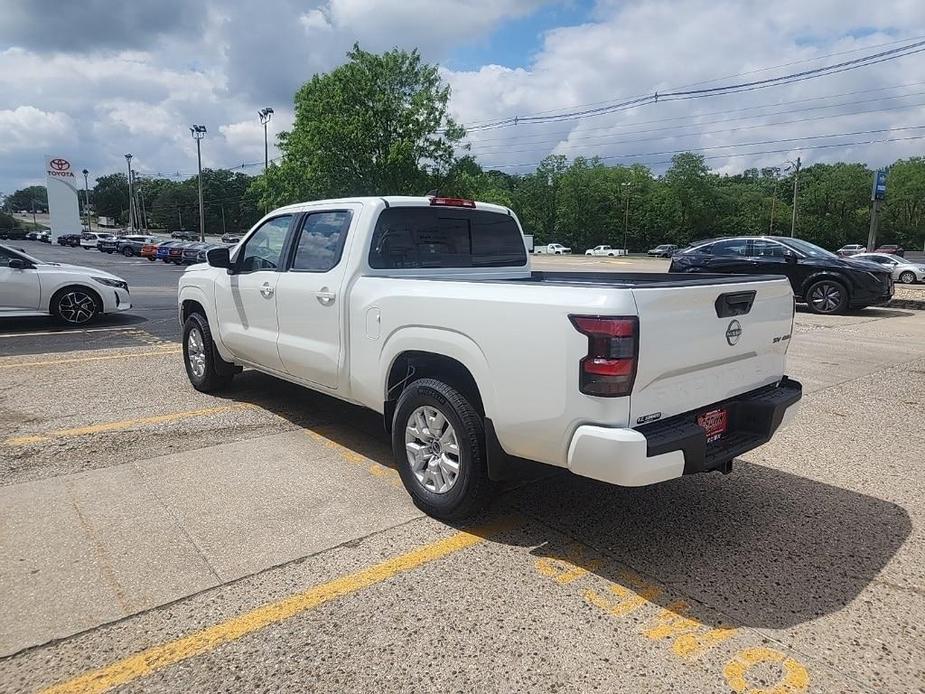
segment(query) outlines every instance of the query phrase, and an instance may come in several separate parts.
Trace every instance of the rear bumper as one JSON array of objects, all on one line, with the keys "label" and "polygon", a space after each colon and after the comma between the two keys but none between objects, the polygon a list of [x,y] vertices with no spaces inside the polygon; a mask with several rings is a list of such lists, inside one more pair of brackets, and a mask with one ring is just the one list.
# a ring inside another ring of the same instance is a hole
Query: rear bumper
[{"label": "rear bumper", "polygon": [[[621,486],[640,486],[661,482],[684,475],[721,469],[734,458],[767,442],[777,430],[786,425],[795,417],[802,394],[802,385],[784,376],[781,382],[697,410],[633,429],[611,428],[585,424],[576,430],[568,449],[568,467],[573,473]],[[726,408],[728,415],[728,432],[718,441],[707,443],[705,431],[695,422],[698,414],[720,407]]]}]

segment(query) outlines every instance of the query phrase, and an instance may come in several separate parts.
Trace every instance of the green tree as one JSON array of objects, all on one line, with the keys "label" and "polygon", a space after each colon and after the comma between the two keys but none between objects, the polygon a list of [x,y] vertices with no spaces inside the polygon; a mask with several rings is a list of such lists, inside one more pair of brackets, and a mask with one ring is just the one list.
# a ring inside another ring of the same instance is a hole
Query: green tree
[{"label": "green tree", "polygon": [[128,223],[128,200],[129,196],[127,178],[126,174],[120,173],[113,173],[98,178],[91,192],[91,202],[96,215],[115,218],[117,223],[124,224]]},{"label": "green tree", "polygon": [[925,243],[925,160],[921,156],[896,161],[889,169],[887,195],[881,220],[882,239],[885,243],[891,241],[900,243],[908,248],[920,249]]},{"label": "green tree", "polygon": [[450,90],[442,81],[436,66],[424,63],[417,51],[392,50],[382,54],[368,53],[355,45],[347,55],[348,61],[329,73],[315,76],[298,90],[295,97],[295,120],[292,130],[279,135],[278,144],[282,154],[281,164],[267,170],[262,187],[264,204],[274,206],[299,200],[356,195],[421,194],[445,177],[453,163],[455,149],[465,132],[448,114],[447,106]]},{"label": "green tree", "polygon": [[47,209],[47,190],[45,186],[31,186],[18,190],[6,197],[5,202],[5,208],[12,212],[25,210],[32,211],[34,202],[37,209]]}]

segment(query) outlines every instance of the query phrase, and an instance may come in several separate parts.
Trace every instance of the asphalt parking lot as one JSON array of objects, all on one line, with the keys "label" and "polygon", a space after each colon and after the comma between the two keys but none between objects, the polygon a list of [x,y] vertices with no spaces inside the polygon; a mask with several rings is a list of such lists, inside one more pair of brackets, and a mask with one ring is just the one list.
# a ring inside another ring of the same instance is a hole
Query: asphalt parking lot
[{"label": "asphalt parking lot", "polygon": [[[920,473],[925,436],[925,311],[876,308],[845,316],[797,315],[788,372],[804,384],[803,409],[793,426],[737,461],[732,475],[698,475],[649,488],[617,488],[563,473],[507,487],[484,518],[455,528],[423,516],[409,501],[392,466],[390,448],[376,415],[248,370],[219,398],[191,389],[180,362],[174,293],[179,269],[142,260],[30,244],[27,251],[49,259],[100,266],[129,280],[135,309],[82,331],[63,331],[46,319],[0,324],[0,672],[0,692],[202,691],[715,692],[925,692],[925,477]],[[664,261],[543,257],[541,267],[663,269]]]}]

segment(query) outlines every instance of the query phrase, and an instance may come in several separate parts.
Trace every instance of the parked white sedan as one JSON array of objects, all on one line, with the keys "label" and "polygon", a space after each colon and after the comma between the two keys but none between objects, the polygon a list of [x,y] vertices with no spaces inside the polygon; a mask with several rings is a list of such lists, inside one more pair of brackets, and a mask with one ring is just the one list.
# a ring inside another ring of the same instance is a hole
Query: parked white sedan
[{"label": "parked white sedan", "polygon": [[88,267],[45,262],[8,246],[0,245],[0,318],[51,315],[68,324],[83,325],[103,313],[122,311],[132,308],[127,281],[105,271]]},{"label": "parked white sedan", "polygon": [[917,282],[925,282],[925,264],[914,262],[903,257],[884,253],[862,253],[851,256],[851,260],[861,260],[872,261],[892,270],[892,279],[905,284],[911,284]]}]

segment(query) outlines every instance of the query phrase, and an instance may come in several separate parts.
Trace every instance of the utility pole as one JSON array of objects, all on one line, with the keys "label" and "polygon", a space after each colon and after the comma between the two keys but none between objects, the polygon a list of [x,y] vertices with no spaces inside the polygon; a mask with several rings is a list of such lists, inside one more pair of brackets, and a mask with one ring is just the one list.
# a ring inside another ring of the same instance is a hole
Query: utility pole
[{"label": "utility pole", "polygon": [[775,208],[779,182],[777,170],[775,168],[775,179],[772,199],[771,204],[769,234],[773,236],[774,234]]},{"label": "utility pole", "polygon": [[179,226],[178,228],[179,230],[183,230],[182,214],[180,207],[178,205],[177,209]]},{"label": "utility pole", "polygon": [[87,225],[87,232],[92,231],[90,211],[89,208],[88,176],[89,171],[86,169],[81,170],[85,180],[85,209]]},{"label": "utility pole", "polygon": [[223,236],[226,234],[225,217],[224,209],[224,205],[222,203],[221,208],[222,226],[222,230]]},{"label": "utility pole", "polygon": [[205,229],[204,210],[202,180],[201,153],[201,141],[207,131],[205,125],[194,125],[190,128],[191,136],[195,139],[197,147],[198,181],[199,214],[200,222],[199,241],[205,242]]},{"label": "utility pole", "polygon": [[794,237],[797,218],[798,190],[799,190],[799,176],[801,165],[801,159],[799,156],[796,161],[794,177],[793,198],[791,229],[791,238]]},{"label": "utility pole", "polygon": [[875,250],[877,246],[877,237],[881,208],[886,192],[886,180],[887,172],[884,168],[875,172],[871,194],[871,215],[867,250],[871,252]]},{"label": "utility pole", "polygon": [[627,242],[628,228],[629,198],[629,190],[632,184],[629,182],[623,182],[621,185],[625,191],[624,227],[623,249],[625,254],[628,254]]},{"label": "utility pole", "polygon": [[268,124],[274,111],[271,107],[266,107],[257,112],[264,129],[265,151],[265,167],[264,171],[266,172],[268,165]]},{"label": "utility pole", "polygon": [[129,203],[129,232],[133,234],[135,226],[135,222],[133,213],[134,209],[133,201],[132,172],[131,166],[132,154],[128,153],[125,157],[127,163],[128,175]]}]

